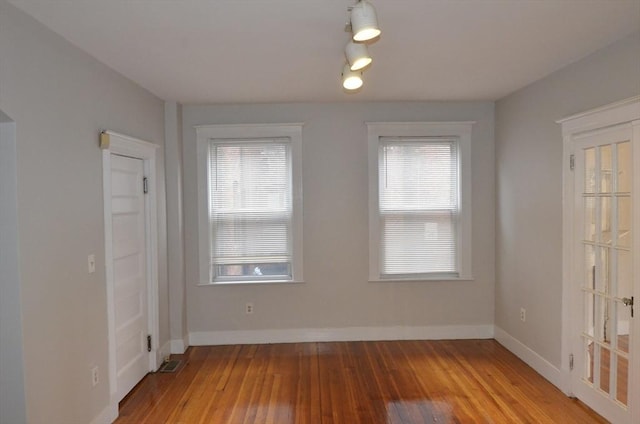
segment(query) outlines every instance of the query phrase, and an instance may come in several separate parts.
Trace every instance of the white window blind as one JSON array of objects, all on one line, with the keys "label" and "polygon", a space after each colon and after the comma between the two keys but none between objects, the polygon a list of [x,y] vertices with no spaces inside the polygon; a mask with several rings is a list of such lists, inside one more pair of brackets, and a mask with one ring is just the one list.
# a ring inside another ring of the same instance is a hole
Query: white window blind
[{"label": "white window blind", "polygon": [[380,274],[383,278],[393,276],[457,276],[459,272],[457,226],[460,202],[458,144],[457,139],[436,137],[421,138],[403,137],[381,137],[378,146],[380,253]]},{"label": "white window blind", "polygon": [[289,138],[277,139],[239,140],[211,140],[209,148],[209,206],[211,267],[210,272],[213,281],[291,279],[292,273],[292,183],[291,144]]}]

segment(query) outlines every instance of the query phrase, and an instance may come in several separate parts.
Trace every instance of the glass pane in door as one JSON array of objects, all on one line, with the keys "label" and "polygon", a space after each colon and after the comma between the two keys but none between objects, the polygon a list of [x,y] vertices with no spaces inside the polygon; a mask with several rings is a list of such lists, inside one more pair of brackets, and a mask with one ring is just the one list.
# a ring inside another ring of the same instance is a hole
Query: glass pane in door
[{"label": "glass pane in door", "polygon": [[591,338],[594,337],[595,321],[595,308],[594,295],[591,293],[586,293],[585,296],[585,331],[586,335],[590,336]]},{"label": "glass pane in door", "polygon": [[600,293],[609,293],[609,260],[610,262],[609,253],[610,248],[606,247],[597,247],[598,255],[598,259],[596,262],[596,291]]},{"label": "glass pane in door", "polygon": [[610,195],[600,197],[601,206],[599,211],[600,213],[600,242],[604,244],[610,244],[612,240],[612,236],[611,231],[612,231],[611,208],[612,208]]},{"label": "glass pane in door", "polygon": [[632,296],[632,269],[631,252],[628,250],[617,249],[617,267],[616,265],[617,273],[617,294],[619,298],[630,297]]},{"label": "glass pane in door", "polygon": [[617,334],[618,338],[617,343],[617,347],[620,352],[627,354],[629,353],[629,338],[630,322],[631,318],[630,313],[630,308],[625,306],[620,302],[615,302],[616,312],[616,318]]},{"label": "glass pane in door", "polygon": [[617,382],[616,399],[623,404],[627,406],[627,400],[628,394],[627,390],[628,386],[628,361],[627,357],[618,356],[617,361]]},{"label": "glass pane in door", "polygon": [[599,389],[608,394],[610,391],[610,367],[611,351],[601,346],[600,351],[600,379]]},{"label": "glass pane in door", "polygon": [[597,314],[596,327],[596,339],[601,346],[609,345],[611,341],[611,327],[609,318],[610,314],[610,307],[608,299],[604,296],[596,295],[597,300],[598,299],[596,307]]},{"label": "glass pane in door", "polygon": [[599,177],[600,183],[600,193],[608,193],[612,191],[612,146],[610,145],[600,146],[599,151],[600,173]]},{"label": "glass pane in door", "polygon": [[588,241],[595,242],[596,226],[596,197],[589,196],[584,198],[584,239]]},{"label": "glass pane in door", "polygon": [[584,187],[584,193],[595,193],[596,184],[595,180],[596,172],[596,148],[587,148],[584,152],[584,166],[585,170]]},{"label": "glass pane in door", "polygon": [[630,194],[631,190],[632,172],[632,166],[631,143],[627,141],[628,142],[617,143],[617,171],[618,179],[617,192]]},{"label": "glass pane in door", "polygon": [[631,198],[628,196],[617,196],[617,233],[616,244],[618,247],[631,248],[631,235],[630,231],[631,227]]}]

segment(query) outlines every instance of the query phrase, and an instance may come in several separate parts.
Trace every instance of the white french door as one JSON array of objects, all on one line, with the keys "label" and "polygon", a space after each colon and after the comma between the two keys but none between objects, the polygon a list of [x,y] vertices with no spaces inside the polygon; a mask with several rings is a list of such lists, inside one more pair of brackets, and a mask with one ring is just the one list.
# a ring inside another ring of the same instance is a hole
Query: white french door
[{"label": "white french door", "polygon": [[633,133],[631,125],[622,125],[574,138],[574,203],[575,219],[573,231],[574,235],[574,289],[573,293],[575,317],[573,354],[575,367],[572,376],[574,394],[612,422],[630,423],[631,382],[633,374],[631,364],[636,353],[630,348],[638,334],[632,319],[634,292],[634,249],[633,206],[635,199],[633,188],[634,167],[633,156]]},{"label": "white french door", "polygon": [[640,180],[640,96],[561,119],[566,165],[563,169],[563,340],[562,344],[563,356],[562,370],[567,377],[565,391],[574,395],[611,422],[617,424],[640,423],[640,328],[638,300],[640,296]]}]

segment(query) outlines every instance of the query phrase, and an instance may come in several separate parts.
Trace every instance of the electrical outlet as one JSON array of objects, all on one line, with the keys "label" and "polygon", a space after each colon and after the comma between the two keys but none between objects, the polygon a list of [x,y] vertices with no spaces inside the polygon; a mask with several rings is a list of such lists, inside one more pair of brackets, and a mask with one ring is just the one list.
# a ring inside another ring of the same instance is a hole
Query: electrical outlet
[{"label": "electrical outlet", "polygon": [[526,310],[525,308],[521,308],[520,311],[520,320],[523,322],[527,321],[526,320]]},{"label": "electrical outlet", "polygon": [[253,314],[254,310],[254,306],[253,303],[249,302],[245,304],[245,313],[248,314]]},{"label": "electrical outlet", "polygon": [[92,386],[95,387],[99,382],[99,371],[98,366],[96,366],[91,369]]}]

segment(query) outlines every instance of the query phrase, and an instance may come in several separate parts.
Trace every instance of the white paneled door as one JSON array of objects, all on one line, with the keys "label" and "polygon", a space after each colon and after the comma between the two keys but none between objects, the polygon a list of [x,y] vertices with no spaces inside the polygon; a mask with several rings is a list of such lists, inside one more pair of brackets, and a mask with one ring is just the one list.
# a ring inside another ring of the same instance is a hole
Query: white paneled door
[{"label": "white paneled door", "polygon": [[147,339],[149,333],[148,322],[146,231],[146,222],[145,203],[143,186],[144,170],[144,160],[126,157],[113,154],[111,158],[111,189],[113,300],[115,328],[116,401],[120,401],[149,371],[149,357]]}]

